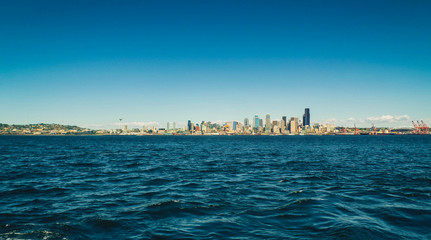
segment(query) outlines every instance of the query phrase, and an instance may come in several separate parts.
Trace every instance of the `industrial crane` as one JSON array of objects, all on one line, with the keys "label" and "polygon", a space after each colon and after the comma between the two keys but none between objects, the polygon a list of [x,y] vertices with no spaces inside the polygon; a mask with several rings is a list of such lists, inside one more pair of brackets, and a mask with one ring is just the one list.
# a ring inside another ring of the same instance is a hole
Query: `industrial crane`
[{"label": "industrial crane", "polygon": [[429,126],[426,125],[423,121],[422,119],[421,122],[417,121],[416,120],[416,124],[413,120],[412,122],[415,129],[411,132],[414,134],[421,134],[421,135],[425,134],[429,134]]},{"label": "industrial crane", "polygon": [[421,121],[422,125],[421,126],[423,134],[429,134],[429,126],[426,125],[423,121],[422,119]]},{"label": "industrial crane", "polygon": [[414,127],[414,129],[412,133],[415,134],[419,134],[420,132],[420,130],[417,124],[413,121],[412,122],[412,123]]}]

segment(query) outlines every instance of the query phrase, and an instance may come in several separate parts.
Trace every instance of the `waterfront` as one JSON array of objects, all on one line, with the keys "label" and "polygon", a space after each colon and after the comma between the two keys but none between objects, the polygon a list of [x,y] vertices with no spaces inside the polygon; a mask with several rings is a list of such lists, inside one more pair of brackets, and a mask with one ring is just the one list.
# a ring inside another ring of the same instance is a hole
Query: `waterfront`
[{"label": "waterfront", "polygon": [[223,136],[197,137],[185,136],[94,136],[90,137],[72,136],[0,136],[0,196],[0,239],[14,238],[35,239],[149,239],[250,238],[269,239],[292,238],[405,239],[431,239],[431,136],[411,136]]}]

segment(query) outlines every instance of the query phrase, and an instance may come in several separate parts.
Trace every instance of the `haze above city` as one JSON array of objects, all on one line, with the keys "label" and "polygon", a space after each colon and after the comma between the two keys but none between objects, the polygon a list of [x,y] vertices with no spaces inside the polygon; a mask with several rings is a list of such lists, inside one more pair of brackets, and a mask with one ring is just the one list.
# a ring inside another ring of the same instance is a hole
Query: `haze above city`
[{"label": "haze above city", "polygon": [[283,116],[301,118],[305,108],[311,108],[311,123],[332,123],[336,125],[368,127],[373,123],[377,126],[400,127],[411,127],[411,120],[423,120],[430,125],[431,121],[431,44],[431,3],[426,1],[362,1],[358,2],[334,1],[307,1],[307,3],[282,1],[46,1],[0,1],[0,123],[16,124],[43,123],[71,124],[94,129],[118,128],[120,118],[131,128],[153,125],[164,127],[168,121],[184,127],[188,120],[218,122],[251,119],[255,114],[264,117],[268,112],[275,121]]}]

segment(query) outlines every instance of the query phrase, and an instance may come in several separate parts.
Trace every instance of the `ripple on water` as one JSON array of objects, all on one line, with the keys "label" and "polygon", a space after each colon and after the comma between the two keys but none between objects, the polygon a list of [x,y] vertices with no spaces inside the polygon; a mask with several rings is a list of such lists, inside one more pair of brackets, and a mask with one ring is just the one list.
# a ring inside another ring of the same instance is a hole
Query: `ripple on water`
[{"label": "ripple on water", "polygon": [[176,136],[168,137],[24,137],[0,137],[0,239],[212,239],[309,239],[313,238],[336,239],[431,239],[431,182],[428,172],[431,168],[431,136],[426,136],[340,136],[310,137],[223,136],[201,137]]}]

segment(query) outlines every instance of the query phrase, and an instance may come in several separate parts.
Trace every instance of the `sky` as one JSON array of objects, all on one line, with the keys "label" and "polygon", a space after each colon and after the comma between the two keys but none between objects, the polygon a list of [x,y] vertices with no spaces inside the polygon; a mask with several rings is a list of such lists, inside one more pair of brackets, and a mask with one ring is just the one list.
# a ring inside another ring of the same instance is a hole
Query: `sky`
[{"label": "sky", "polygon": [[39,123],[54,123],[75,125],[96,129],[118,128],[120,118],[131,127],[150,125],[165,127],[167,121],[182,126],[190,119],[194,122],[209,121],[242,121],[245,117],[252,119],[256,114],[263,119],[268,112],[274,120],[283,116],[303,118],[304,108],[310,108],[312,123],[333,123],[340,126],[381,126],[396,127],[411,126],[411,120],[423,120],[431,126],[431,1],[272,1],[222,1],[163,1],[36,1],[0,0],[0,123],[18,124]]}]

